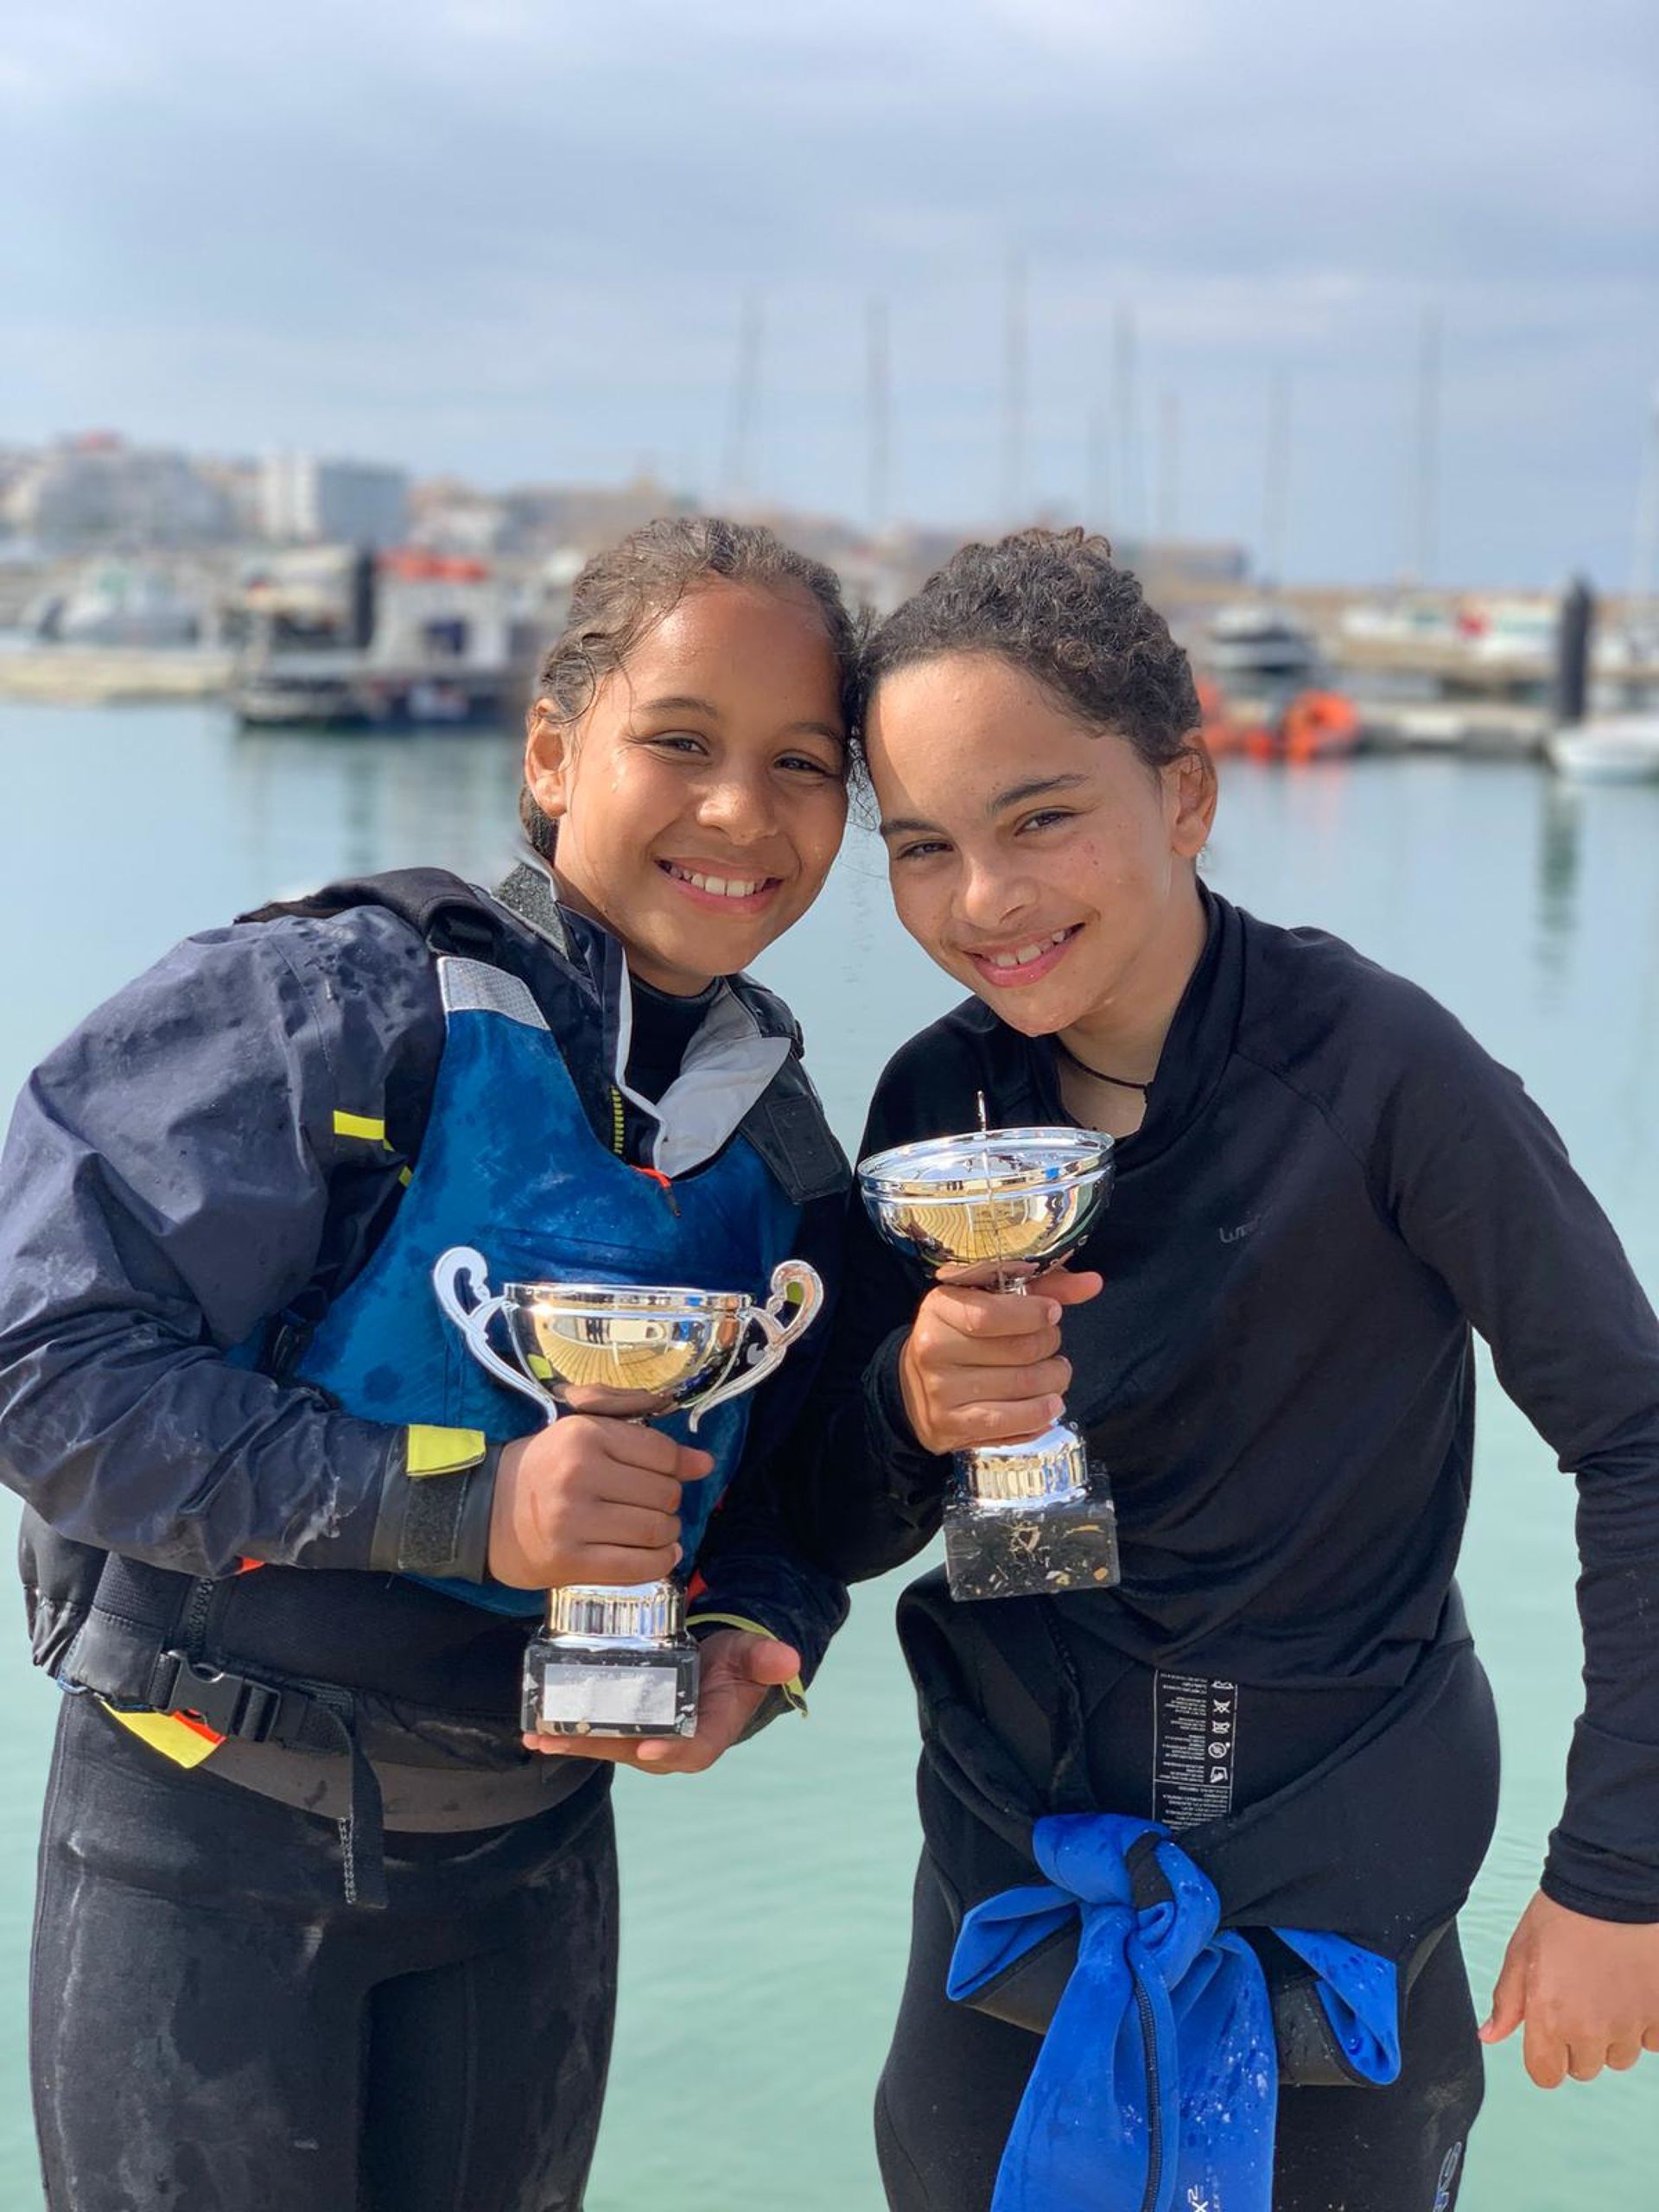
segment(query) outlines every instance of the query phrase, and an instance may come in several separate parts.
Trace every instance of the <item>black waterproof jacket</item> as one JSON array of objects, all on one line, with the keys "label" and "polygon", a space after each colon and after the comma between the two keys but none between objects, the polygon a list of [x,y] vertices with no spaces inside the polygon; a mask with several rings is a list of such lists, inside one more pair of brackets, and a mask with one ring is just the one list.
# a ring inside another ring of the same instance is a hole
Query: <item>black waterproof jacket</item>
[{"label": "black waterproof jacket", "polygon": [[[505,1695],[498,1734],[517,1760],[516,1671],[496,1650],[527,1631],[392,1577],[397,1570],[482,1580],[495,1452],[442,1478],[455,1494],[434,1551],[433,1478],[410,1479],[405,1429],[353,1417],[288,1377],[306,1327],[359,1271],[390,1221],[419,1147],[445,1032],[430,938],[518,973],[546,1013],[596,1132],[611,1140],[615,1078],[625,1062],[620,946],[603,931],[555,906],[537,870],[521,867],[495,899],[435,870],[346,885],[187,941],[88,1018],[36,1070],[18,1102],[0,1168],[0,1478],[22,1497],[37,1656],[55,1669],[78,1626],[75,1546],[218,1584],[207,1628],[231,1645],[205,1654],[217,1662],[380,1682],[428,1645],[433,1677],[458,1680],[457,1622]],[[779,1491],[788,1467],[777,1459],[830,1332],[821,1325],[757,1395],[745,1458],[700,1553],[703,1609],[756,1620],[799,1648],[810,1675],[845,1612],[845,1591],[791,1545]],[[801,1065],[798,1033],[782,1002],[741,977],[734,983],[762,1034],[791,1039],[782,1071],[750,1104],[741,1126],[803,1207],[798,1249],[835,1286],[847,1170]],[[628,1114],[628,1147],[649,1154],[649,1109]],[[226,1354],[264,1336],[257,1365],[230,1364]],[[237,1576],[245,1560],[308,1573]]]}]

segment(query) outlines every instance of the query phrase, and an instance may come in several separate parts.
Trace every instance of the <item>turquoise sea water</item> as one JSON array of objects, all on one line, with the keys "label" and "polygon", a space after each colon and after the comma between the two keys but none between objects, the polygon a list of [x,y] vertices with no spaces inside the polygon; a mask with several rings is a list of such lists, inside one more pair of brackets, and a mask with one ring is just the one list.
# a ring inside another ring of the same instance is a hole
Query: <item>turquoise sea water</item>
[{"label": "turquoise sea water", "polygon": [[[893,1585],[865,1586],[803,1724],[784,1725],[698,1782],[622,1777],[619,1794],[625,1859],[624,1984],[615,2069],[590,2212],[880,2212],[867,2112],[901,1975],[913,1847],[913,1717],[890,1633]],[[1659,789],[1565,792],[1534,767],[1427,760],[1359,761],[1300,773],[1230,766],[1210,868],[1216,886],[1268,918],[1326,925],[1435,991],[1534,1089],[1617,1224],[1650,1291],[1659,1283]],[[511,738],[238,738],[217,709],[48,709],[0,705],[1,1090],[9,1092],[79,1012],[183,932],[331,875],[418,861],[486,874],[505,850],[517,780]],[[1570,1482],[1487,1376],[1465,1586],[1504,1720],[1503,1826],[1465,1924],[1478,1993],[1484,1995],[1559,1808],[1560,1767],[1578,1698]],[[823,900],[764,969],[804,1015],[815,1076],[849,1146],[874,1077],[892,1047],[956,995],[892,922],[879,852],[855,836]],[[1513,2045],[1496,2052],[1463,2203],[1469,2212],[1637,2212],[1659,2201],[1659,2064],[1547,2095],[1532,2089]],[[0,1654],[10,1725],[0,1753],[0,2209],[38,2204],[22,2049],[35,1829],[55,1696],[28,1668],[19,1608]]]}]

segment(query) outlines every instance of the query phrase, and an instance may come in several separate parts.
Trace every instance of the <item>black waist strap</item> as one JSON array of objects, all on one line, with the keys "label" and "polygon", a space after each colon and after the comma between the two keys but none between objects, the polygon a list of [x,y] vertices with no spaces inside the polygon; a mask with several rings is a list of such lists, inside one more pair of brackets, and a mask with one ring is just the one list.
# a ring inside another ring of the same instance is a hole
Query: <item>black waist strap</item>
[{"label": "black waist strap", "polygon": [[359,1738],[354,1694],[338,1685],[205,1666],[188,1648],[199,1630],[213,1584],[111,1554],[105,1563],[92,1608],[67,1655],[60,1679],[127,1709],[187,1715],[222,1738],[346,1757],[350,1765],[350,1808],[340,1827],[346,1899],[368,1907],[386,1904],[382,1805],[378,1784]]}]

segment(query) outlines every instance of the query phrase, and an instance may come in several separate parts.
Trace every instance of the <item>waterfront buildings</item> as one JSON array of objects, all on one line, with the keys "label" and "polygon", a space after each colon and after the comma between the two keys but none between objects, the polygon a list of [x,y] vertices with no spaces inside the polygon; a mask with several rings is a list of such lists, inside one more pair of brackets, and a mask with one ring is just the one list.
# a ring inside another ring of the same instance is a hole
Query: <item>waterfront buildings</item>
[{"label": "waterfront buildings", "polygon": [[115,433],[94,432],[64,439],[29,456],[10,454],[0,502],[0,518],[14,532],[52,553],[152,548],[169,550],[226,543],[235,536],[235,508],[224,489],[204,476],[189,457],[176,451],[132,446]]},{"label": "waterfront buildings", "polygon": [[261,467],[260,517],[264,537],[278,543],[340,543],[382,550],[402,543],[408,531],[410,482],[404,470],[351,460],[325,459],[311,454],[284,452],[268,456]]}]

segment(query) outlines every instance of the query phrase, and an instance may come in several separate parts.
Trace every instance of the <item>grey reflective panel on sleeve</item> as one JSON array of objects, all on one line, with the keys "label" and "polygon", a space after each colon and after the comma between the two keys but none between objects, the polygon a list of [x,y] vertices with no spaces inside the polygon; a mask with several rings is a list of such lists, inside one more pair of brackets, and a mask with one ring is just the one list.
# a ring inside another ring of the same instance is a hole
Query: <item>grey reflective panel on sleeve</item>
[{"label": "grey reflective panel on sleeve", "polygon": [[550,1027],[527,984],[505,970],[489,964],[454,956],[444,956],[437,963],[445,1014],[464,1012],[492,1012],[530,1028],[544,1031]]}]

